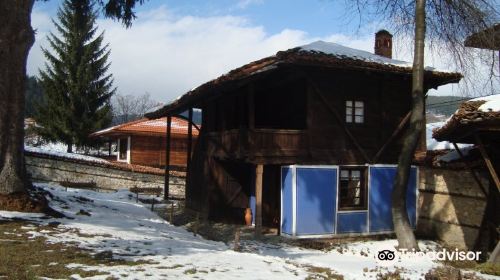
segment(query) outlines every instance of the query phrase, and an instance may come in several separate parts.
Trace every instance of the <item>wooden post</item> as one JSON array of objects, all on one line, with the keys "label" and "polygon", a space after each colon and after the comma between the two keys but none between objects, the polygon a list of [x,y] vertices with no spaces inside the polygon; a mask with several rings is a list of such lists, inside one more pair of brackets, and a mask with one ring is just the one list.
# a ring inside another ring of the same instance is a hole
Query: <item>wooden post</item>
[{"label": "wooden post", "polygon": [[235,236],[233,248],[234,251],[239,252],[241,248],[240,245],[240,228],[238,227],[235,231]]},{"label": "wooden post", "polygon": [[253,86],[251,85],[249,85],[247,97],[248,111],[248,128],[250,129],[254,129],[255,127],[255,114],[254,97],[254,93]]},{"label": "wooden post", "polygon": [[261,235],[262,229],[262,185],[263,169],[263,165],[259,163],[256,167],[255,172],[255,194],[256,198],[255,229],[255,236],[258,237]]},{"label": "wooden post", "polygon": [[196,214],[195,224],[194,222],[193,229],[193,235],[196,236],[198,232],[199,223],[200,215],[198,211]]},{"label": "wooden post", "polygon": [[169,220],[172,225],[173,223],[174,209],[175,205],[174,207],[174,203],[172,200],[170,211]]},{"label": "wooden post", "polygon": [[486,199],[488,195],[479,178],[474,171],[468,161],[466,161],[463,154],[458,147],[458,146],[454,141],[452,144],[459,155],[461,159],[465,164],[473,176],[473,177],[478,185],[485,196]]},{"label": "wooden post", "polygon": [[168,201],[169,195],[169,190],[170,166],[170,152],[171,144],[170,146],[171,134],[171,126],[172,118],[171,116],[167,116],[167,120],[166,141],[166,148],[165,152],[166,156],[165,165],[165,172],[164,193],[164,199]]},{"label": "wooden post", "polygon": [[186,172],[186,186],[188,185],[189,171],[191,163],[192,147],[192,132],[193,112],[193,108],[189,108],[188,115],[188,134],[187,153]]},{"label": "wooden post", "polygon": [[109,148],[108,152],[108,156],[111,156],[112,154],[112,141],[110,141],[112,140],[108,141],[108,148]]},{"label": "wooden post", "polygon": [[477,133],[474,136],[479,148],[481,154],[493,179],[494,182],[499,192],[500,192],[500,182],[499,178],[489,157],[480,138]]}]

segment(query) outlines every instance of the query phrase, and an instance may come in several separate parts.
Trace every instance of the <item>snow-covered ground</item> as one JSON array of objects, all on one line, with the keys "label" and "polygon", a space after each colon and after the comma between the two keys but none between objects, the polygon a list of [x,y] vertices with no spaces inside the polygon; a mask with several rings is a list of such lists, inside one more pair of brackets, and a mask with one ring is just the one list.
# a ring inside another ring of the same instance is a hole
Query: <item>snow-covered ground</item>
[{"label": "snow-covered ground", "polygon": [[49,143],[42,145],[36,147],[25,144],[25,151],[38,153],[61,157],[65,158],[72,159],[87,161],[102,163],[107,163],[108,161],[98,158],[92,156],[75,153],[67,153],[67,148],[65,144],[59,143]]},{"label": "snow-covered ground", "polygon": [[[187,231],[183,228],[174,226],[163,220],[149,210],[149,206],[137,203],[131,193],[125,190],[114,193],[99,193],[87,190],[65,189],[57,185],[37,184],[54,195],[50,203],[54,209],[63,213],[71,219],[41,219],[39,214],[30,214],[10,212],[0,212],[0,220],[18,216],[38,223],[47,224],[56,221],[62,223],[52,231],[34,231],[35,227],[29,232],[33,237],[44,236],[51,242],[73,242],[80,247],[92,250],[94,253],[111,251],[115,258],[150,261],[150,263],[133,266],[87,266],[73,263],[69,266],[107,272],[120,279],[184,279],[196,277],[206,279],[303,279],[317,272],[312,272],[311,267],[329,268],[336,273],[343,275],[345,279],[374,279],[379,272],[394,271],[398,267],[405,279],[421,279],[426,272],[439,264],[424,256],[410,257],[398,257],[393,261],[379,261],[376,257],[378,251],[385,250],[394,250],[396,240],[351,243],[330,251],[310,250],[279,243],[247,242],[243,244],[243,252],[234,252],[230,244],[206,240]],[[421,242],[420,247],[425,250],[434,250],[437,245],[432,242]],[[104,279],[111,275],[97,275],[92,279]],[[76,215],[82,211],[91,215]],[[493,277],[487,276],[491,279],[500,279]]]}]

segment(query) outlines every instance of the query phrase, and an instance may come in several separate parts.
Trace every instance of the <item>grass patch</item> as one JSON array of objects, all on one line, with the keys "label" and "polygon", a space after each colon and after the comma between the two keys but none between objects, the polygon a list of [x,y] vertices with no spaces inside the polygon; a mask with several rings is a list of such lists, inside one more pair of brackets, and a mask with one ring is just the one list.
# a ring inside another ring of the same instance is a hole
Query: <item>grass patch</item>
[{"label": "grass patch", "polygon": [[184,274],[189,275],[198,273],[196,272],[198,271],[194,268],[190,268],[192,269],[188,269],[184,271]]},{"label": "grass patch", "polygon": [[498,276],[500,276],[500,264],[488,263],[484,263],[476,266],[475,269],[476,270],[482,273],[487,274]]},{"label": "grass patch", "polygon": [[486,263],[478,263],[474,261],[443,261],[442,263],[448,266],[459,269],[471,270],[479,272],[485,274],[500,276],[500,264]]},{"label": "grass patch", "polygon": [[176,264],[172,266],[161,266],[155,267],[158,269],[175,269],[180,268],[185,266],[180,264]]},{"label": "grass patch", "polygon": [[314,280],[318,279],[323,280],[343,280],[344,278],[343,276],[328,268],[308,265],[303,265],[302,267],[306,269],[309,274],[306,278],[306,280]]},{"label": "grass patch", "polygon": [[27,226],[28,222],[16,221],[0,221],[0,261],[0,278],[5,277],[8,279],[38,279],[39,277],[60,278],[66,279],[73,274],[78,274],[82,277],[87,277],[99,275],[107,275],[108,273],[95,270],[86,270],[79,268],[67,268],[66,266],[72,263],[93,266],[104,265],[108,266],[123,265],[137,265],[145,263],[111,259],[109,256],[102,258],[93,257],[90,251],[84,250],[72,245],[60,243],[50,244],[46,242],[46,238],[40,237],[30,239],[26,231],[33,230],[37,231],[50,229],[55,230],[52,228],[38,226],[22,229],[23,226]]},{"label": "grass patch", "polygon": [[401,280],[405,278],[402,278],[399,271],[397,270],[393,272],[387,272],[383,273],[381,272],[377,274],[376,279],[379,280]]}]

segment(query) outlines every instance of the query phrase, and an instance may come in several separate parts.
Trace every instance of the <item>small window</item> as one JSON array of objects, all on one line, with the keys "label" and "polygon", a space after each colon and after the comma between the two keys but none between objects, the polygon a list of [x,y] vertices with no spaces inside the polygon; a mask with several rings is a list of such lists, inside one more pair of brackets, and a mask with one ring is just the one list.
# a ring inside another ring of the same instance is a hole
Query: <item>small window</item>
[{"label": "small window", "polygon": [[340,177],[339,200],[339,210],[367,210],[366,201],[366,191],[367,193],[365,178],[365,168],[340,168]]},{"label": "small window", "polygon": [[384,41],[385,48],[386,46],[387,48],[391,47],[391,46],[390,42],[391,44],[390,40],[386,39]]},{"label": "small window", "polygon": [[362,101],[348,101],[350,100],[346,101],[346,123],[364,123],[364,102]]},{"label": "small window", "polygon": [[119,160],[127,160],[128,141],[128,139],[126,138],[121,138],[119,141]]}]

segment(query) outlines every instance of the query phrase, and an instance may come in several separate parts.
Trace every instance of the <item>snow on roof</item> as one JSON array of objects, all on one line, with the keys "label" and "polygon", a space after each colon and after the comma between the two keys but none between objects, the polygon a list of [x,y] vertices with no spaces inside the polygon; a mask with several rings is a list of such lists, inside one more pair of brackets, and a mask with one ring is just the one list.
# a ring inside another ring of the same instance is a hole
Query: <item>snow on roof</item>
[{"label": "snow on roof", "polygon": [[[96,132],[90,135],[93,136],[107,136],[113,134],[145,134],[155,136],[161,136],[165,135],[166,131],[167,123],[166,117],[156,119],[143,119],[130,122],[119,125]],[[182,118],[176,117],[172,117],[171,129],[171,133],[176,134],[188,135],[188,121]],[[191,133],[195,136],[198,135],[198,131],[194,128]]]},{"label": "snow on roof", "polygon": [[[324,65],[329,66],[333,65],[347,68],[352,67],[362,67],[379,71],[387,71],[393,73],[400,73],[411,74],[412,70],[412,63],[388,58],[370,53],[366,51],[346,47],[336,43],[321,41],[316,41],[309,44],[278,52],[274,55],[254,61],[232,70],[218,77],[196,87],[184,94],[169,102],[159,110],[146,114],[146,118],[158,118],[166,115],[173,110],[187,110],[187,103],[196,106],[196,103],[202,96],[210,94],[209,89],[220,87],[229,82],[244,79],[256,74],[276,69],[282,64],[293,64],[308,63],[312,65]],[[462,78],[462,74],[444,70],[439,70],[432,67],[425,67],[425,70],[429,72],[435,78],[431,83],[431,87],[436,87],[450,83],[456,83]]]},{"label": "snow on roof", "polygon": [[389,64],[402,67],[412,67],[412,64],[408,62],[396,60],[381,56],[365,51],[357,49],[350,48],[336,43],[323,41],[319,40],[309,44],[298,47],[302,50],[312,52],[319,52],[343,58],[347,57],[365,61],[378,63],[385,64]]},{"label": "snow on roof", "polygon": [[475,98],[468,101],[484,101],[486,102],[477,109],[483,112],[489,112],[493,111],[498,112],[500,111],[500,94],[494,94],[496,95],[492,95],[483,97]]},{"label": "snow on roof", "polygon": [[[364,61],[401,67],[412,67],[412,63],[404,61],[397,60],[374,54],[367,51],[351,48],[335,43],[331,42],[327,42],[319,40],[309,44],[298,47],[303,51],[314,52],[319,52],[335,56],[341,58],[350,58]],[[431,71],[450,72],[449,70],[438,70],[432,67],[425,67],[425,70]]]}]

